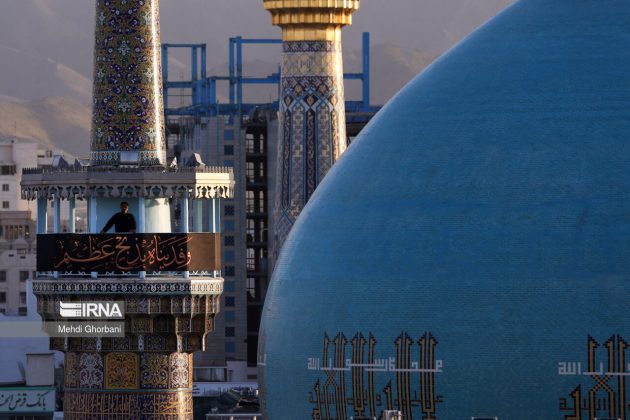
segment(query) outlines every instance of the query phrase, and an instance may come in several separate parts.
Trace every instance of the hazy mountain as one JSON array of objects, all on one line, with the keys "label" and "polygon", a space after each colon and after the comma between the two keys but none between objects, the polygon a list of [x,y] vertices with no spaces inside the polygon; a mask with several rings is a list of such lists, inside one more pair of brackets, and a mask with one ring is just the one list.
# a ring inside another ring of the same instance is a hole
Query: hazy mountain
[{"label": "hazy mountain", "polygon": [[[0,138],[14,135],[16,121],[18,138],[32,138],[46,144],[85,154],[89,146],[89,123],[91,90],[94,12],[94,0],[2,0],[0,4]],[[383,103],[441,52],[512,1],[508,0],[365,0],[355,15],[353,26],[344,30],[345,71],[360,71],[361,32],[372,32],[372,103]],[[227,74],[227,49],[229,37],[238,35],[260,38],[279,38],[280,30],[270,25],[270,17],[259,0],[161,0],[162,41],[172,43],[207,43],[209,74]],[[263,76],[276,71],[279,54],[278,46],[257,47],[247,46],[244,51],[246,74]],[[174,53],[169,68],[172,80],[187,75],[189,57],[183,53]],[[270,88],[253,91],[245,100],[266,101],[276,96],[275,89]],[[360,97],[360,83],[352,82],[347,87],[348,98]]]},{"label": "hazy mountain", "polygon": [[[89,0],[4,0],[0,4],[0,45],[12,49],[17,50],[28,56],[59,62],[85,76],[91,77],[93,40],[92,34],[95,20],[94,1]],[[8,63],[4,55],[0,55],[0,64],[4,74],[4,66]],[[13,73],[20,81],[25,83],[28,79],[21,77],[20,73]],[[0,89],[4,90],[5,86],[0,84]],[[40,97],[48,96],[44,93]],[[26,65],[23,70],[27,71]]]},{"label": "hazy mountain", "polygon": [[91,121],[91,111],[89,107],[78,101],[70,98],[50,97],[39,101],[27,102],[0,102],[0,139],[26,139],[35,140],[46,148],[56,150],[63,150],[69,155],[81,157],[87,157],[89,151],[90,141],[89,133]]},{"label": "hazy mountain", "polygon": [[[434,53],[441,52],[513,0],[365,0],[354,17],[354,24],[343,32],[347,51],[358,49],[360,45],[360,34],[364,31],[372,32],[373,43],[395,45],[402,48]],[[17,51],[30,57],[61,64],[91,79],[94,17],[94,0],[3,0],[0,4],[0,48],[0,71],[5,74],[9,60],[8,51]],[[261,0],[161,0],[162,41],[174,43],[183,42],[207,43],[210,66],[219,64],[226,57],[229,37],[240,35],[247,37],[279,37],[280,30],[270,25],[270,16],[263,9]],[[270,53],[267,49],[248,47],[246,53],[253,59],[266,59]],[[31,62],[24,62],[25,74],[12,72],[20,84],[29,80]],[[0,83],[0,94],[5,92],[6,84]],[[40,97],[50,96],[43,92]]]},{"label": "hazy mountain", "polygon": [[91,79],[62,63],[46,57],[33,55],[8,47],[0,45],[0,93],[7,96],[24,100],[35,100],[48,96],[67,96],[87,103],[91,103],[91,96],[92,84]]},{"label": "hazy mountain", "polygon": [[[438,54],[412,50],[389,44],[385,45],[372,45],[371,52],[371,104],[383,104],[424,68],[437,58]],[[362,68],[362,52],[354,50],[345,54],[345,72],[360,72]],[[361,99],[361,84],[357,82],[348,85],[346,89],[346,96],[350,99]]]}]

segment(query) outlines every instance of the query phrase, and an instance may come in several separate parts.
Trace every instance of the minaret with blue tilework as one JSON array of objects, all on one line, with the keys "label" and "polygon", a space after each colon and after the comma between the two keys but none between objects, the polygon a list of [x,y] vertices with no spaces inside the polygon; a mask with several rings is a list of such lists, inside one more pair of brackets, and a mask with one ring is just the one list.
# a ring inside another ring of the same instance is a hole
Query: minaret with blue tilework
[{"label": "minaret with blue tilework", "polygon": [[292,0],[286,1],[264,0],[264,7],[272,14],[272,24],[282,27],[283,48],[277,165],[274,211],[274,255],[278,254],[293,224],[318,185],[347,146],[345,119],[345,111],[341,33],[342,27],[351,24],[352,15],[359,7],[359,0]]}]

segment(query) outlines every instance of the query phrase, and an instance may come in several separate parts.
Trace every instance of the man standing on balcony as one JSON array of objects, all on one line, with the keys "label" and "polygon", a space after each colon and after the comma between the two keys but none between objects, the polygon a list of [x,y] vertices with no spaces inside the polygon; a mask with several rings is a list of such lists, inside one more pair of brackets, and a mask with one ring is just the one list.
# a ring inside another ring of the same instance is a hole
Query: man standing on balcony
[{"label": "man standing on balcony", "polygon": [[116,233],[136,233],[136,222],[135,218],[132,214],[128,212],[128,202],[121,202],[120,207],[121,211],[113,215],[102,230],[101,233],[105,233],[114,225]]}]

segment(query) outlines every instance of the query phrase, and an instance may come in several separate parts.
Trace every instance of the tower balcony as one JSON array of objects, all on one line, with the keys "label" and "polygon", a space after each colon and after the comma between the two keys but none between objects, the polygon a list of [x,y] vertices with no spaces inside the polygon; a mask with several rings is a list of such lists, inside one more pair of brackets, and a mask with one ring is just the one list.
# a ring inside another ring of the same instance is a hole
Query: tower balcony
[{"label": "tower balcony", "polygon": [[63,321],[60,311],[61,303],[123,301],[125,305],[125,338],[81,339],[65,339],[51,338],[51,348],[62,351],[84,351],[91,348],[114,349],[137,351],[143,348],[145,340],[158,340],[160,344],[156,350],[193,352],[205,348],[207,333],[214,331],[214,319],[220,308],[220,296],[223,290],[223,280],[220,275],[221,261],[220,234],[215,233],[56,234],[37,235],[37,277],[32,286],[38,300],[38,311],[46,321]]},{"label": "tower balcony", "polygon": [[171,168],[153,167],[142,167],[129,165],[117,167],[68,166],[63,168],[23,168],[21,187],[23,199],[29,200],[42,199],[67,199],[112,198],[116,199],[141,197],[150,198],[164,198],[187,197],[193,199],[203,199],[232,198],[234,193],[234,176],[231,168],[223,167],[175,167]]},{"label": "tower balcony", "polygon": [[[220,296],[223,290],[221,267],[220,199],[233,197],[234,179],[231,168],[211,168],[68,167],[40,170],[24,169],[22,181],[22,197],[37,201],[37,277],[33,283],[33,290],[37,298],[38,310],[44,321],[61,322],[61,303],[125,302],[124,337],[67,338],[51,337],[51,349],[67,352],[87,352],[95,350],[106,352],[193,352],[205,348],[208,334],[214,330],[214,319],[220,308]],[[103,233],[117,215],[128,213],[134,218],[128,233]],[[75,233],[75,201],[85,201],[87,210],[87,233]],[[69,209],[67,232],[61,232],[61,203]],[[171,232],[172,220],[181,219],[178,232]],[[52,209],[53,229],[48,226],[48,210]]]}]

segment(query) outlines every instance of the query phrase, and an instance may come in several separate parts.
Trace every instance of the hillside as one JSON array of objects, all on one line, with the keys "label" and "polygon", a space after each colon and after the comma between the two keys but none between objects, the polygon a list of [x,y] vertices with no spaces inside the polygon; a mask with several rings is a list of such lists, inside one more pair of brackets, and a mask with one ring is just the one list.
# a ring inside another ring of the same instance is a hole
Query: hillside
[{"label": "hillside", "polygon": [[0,139],[9,139],[13,138],[35,140],[45,148],[56,150],[60,149],[72,156],[87,157],[89,150],[89,134],[91,119],[91,110],[89,106],[70,98],[50,97],[39,101],[27,102],[0,102]]}]

